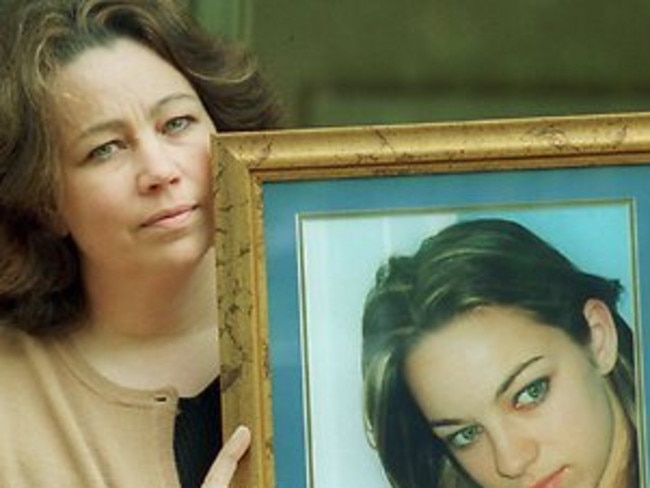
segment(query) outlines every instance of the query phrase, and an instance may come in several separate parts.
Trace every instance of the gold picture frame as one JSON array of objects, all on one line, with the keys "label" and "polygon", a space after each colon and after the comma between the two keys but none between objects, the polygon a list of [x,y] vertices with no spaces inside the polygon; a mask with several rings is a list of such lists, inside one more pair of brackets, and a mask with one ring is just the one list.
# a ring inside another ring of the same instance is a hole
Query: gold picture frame
[{"label": "gold picture frame", "polygon": [[[290,488],[276,480],[273,397],[270,334],[267,247],[265,237],[266,189],[279,183],[286,187],[303,182],[373,181],[407,177],[437,177],[443,175],[471,175],[519,173],[533,180],[546,171],[580,170],[583,176],[603,168],[615,168],[623,177],[612,182],[614,189],[637,176],[626,177],[620,169],[637,168],[643,175],[650,174],[650,113],[630,113],[586,116],[548,117],[444,123],[307,129],[263,132],[218,134],[214,139],[215,237],[222,379],[223,423],[226,436],[239,424],[248,425],[254,434],[251,449],[238,470],[233,488]],[[320,485],[311,478],[296,482],[295,487],[340,488]],[[639,421],[640,433],[645,432],[646,412],[641,411]],[[638,216],[647,219],[645,200],[636,211]],[[634,199],[640,197],[624,188],[619,196]],[[639,396],[644,389],[643,380],[638,377]],[[287,239],[295,239],[295,228],[288,231]],[[648,259],[639,245],[640,259]],[[640,376],[642,356],[638,352]],[[648,467],[641,465],[642,475]]]}]

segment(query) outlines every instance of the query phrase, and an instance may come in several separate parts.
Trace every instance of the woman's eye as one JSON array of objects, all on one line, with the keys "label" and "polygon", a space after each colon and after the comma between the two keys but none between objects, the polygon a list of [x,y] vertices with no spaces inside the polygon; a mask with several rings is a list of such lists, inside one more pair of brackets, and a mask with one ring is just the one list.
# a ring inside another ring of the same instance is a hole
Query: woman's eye
[{"label": "woman's eye", "polygon": [[513,404],[516,409],[520,409],[538,405],[544,400],[549,390],[550,383],[548,378],[541,378],[534,381],[517,393],[514,398]]},{"label": "woman's eye", "polygon": [[88,158],[89,160],[100,161],[100,162],[105,161],[109,159],[122,149],[124,149],[125,145],[119,141],[111,141],[95,148],[89,153]]},{"label": "woman's eye", "polygon": [[193,117],[187,116],[183,116],[179,117],[175,117],[169,120],[164,124],[163,131],[166,134],[174,134],[182,132],[188,128],[195,120]]},{"label": "woman's eye", "polygon": [[477,425],[470,425],[446,437],[447,442],[453,449],[462,449],[467,447],[474,443],[482,432],[483,430],[481,426]]}]

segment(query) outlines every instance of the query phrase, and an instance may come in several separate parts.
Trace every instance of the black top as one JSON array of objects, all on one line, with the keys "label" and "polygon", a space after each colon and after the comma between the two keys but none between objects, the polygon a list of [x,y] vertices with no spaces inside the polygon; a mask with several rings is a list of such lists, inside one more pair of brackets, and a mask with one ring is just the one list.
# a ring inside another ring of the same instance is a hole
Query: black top
[{"label": "black top", "polygon": [[179,478],[183,488],[199,488],[202,483],[222,444],[220,387],[218,377],[197,396],[189,398],[180,398],[178,406],[179,412],[176,418],[174,437],[174,451]]}]

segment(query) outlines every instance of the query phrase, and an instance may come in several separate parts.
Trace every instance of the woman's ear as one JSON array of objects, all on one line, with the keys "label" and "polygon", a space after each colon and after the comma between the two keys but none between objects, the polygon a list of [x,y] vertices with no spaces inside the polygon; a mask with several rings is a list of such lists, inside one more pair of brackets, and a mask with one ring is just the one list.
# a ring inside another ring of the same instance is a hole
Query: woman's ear
[{"label": "woman's ear", "polygon": [[583,308],[583,314],[590,329],[590,335],[591,339],[589,345],[593,358],[601,374],[605,375],[611,372],[616,362],[618,354],[618,337],[615,323],[610,309],[603,301],[596,299],[588,299]]}]

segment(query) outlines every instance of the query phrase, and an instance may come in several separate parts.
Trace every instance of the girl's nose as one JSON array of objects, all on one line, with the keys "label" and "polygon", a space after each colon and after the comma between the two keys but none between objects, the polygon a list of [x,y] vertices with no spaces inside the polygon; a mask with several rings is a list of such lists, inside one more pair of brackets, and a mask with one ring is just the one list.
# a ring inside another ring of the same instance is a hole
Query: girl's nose
[{"label": "girl's nose", "polygon": [[537,458],[539,450],[538,442],[528,433],[520,431],[516,426],[512,426],[509,430],[502,430],[496,435],[492,436],[496,469],[500,476],[507,479],[517,479],[523,476],[527,472],[528,468]]}]

